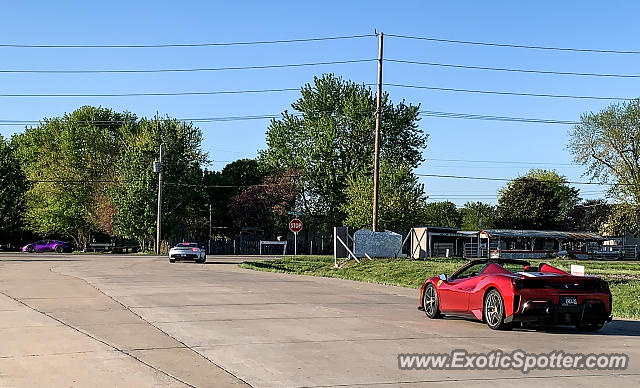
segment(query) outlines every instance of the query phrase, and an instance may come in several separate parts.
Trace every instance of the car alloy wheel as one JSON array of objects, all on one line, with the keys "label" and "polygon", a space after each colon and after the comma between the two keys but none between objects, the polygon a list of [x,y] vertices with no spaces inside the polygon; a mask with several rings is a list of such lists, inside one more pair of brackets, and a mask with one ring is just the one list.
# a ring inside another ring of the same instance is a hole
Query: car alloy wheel
[{"label": "car alloy wheel", "polygon": [[423,301],[423,305],[425,313],[428,317],[433,319],[435,318],[439,318],[441,314],[439,310],[439,302],[437,292],[433,284],[428,284],[424,290]]},{"label": "car alloy wheel", "polygon": [[504,322],[505,314],[503,298],[497,289],[493,289],[485,296],[484,307],[484,314],[485,320],[490,329],[497,330],[507,328]]},{"label": "car alloy wheel", "polygon": [[27,249],[27,250],[29,253],[33,253],[35,251],[33,246],[29,246]]},{"label": "car alloy wheel", "polygon": [[63,253],[63,249],[64,250],[62,246],[59,245],[55,247],[55,252],[59,253]]}]

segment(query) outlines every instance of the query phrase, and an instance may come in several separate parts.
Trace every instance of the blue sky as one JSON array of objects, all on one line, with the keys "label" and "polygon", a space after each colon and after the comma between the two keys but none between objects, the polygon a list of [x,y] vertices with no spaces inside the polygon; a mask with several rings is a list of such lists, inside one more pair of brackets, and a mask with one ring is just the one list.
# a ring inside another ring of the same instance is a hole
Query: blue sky
[{"label": "blue sky", "polygon": [[[640,50],[637,40],[637,17],[640,7],[637,2],[556,1],[520,2],[379,2],[129,2],[1,2],[0,43],[47,44],[141,44],[252,41],[369,34],[376,29],[387,34],[410,35],[449,39],[600,49]],[[534,167],[555,169],[573,181],[584,181],[583,167],[573,165],[567,148],[569,126],[437,118],[424,117],[419,126],[430,135],[425,161],[416,173],[513,178]],[[265,65],[375,58],[378,50],[376,37],[347,40],[269,45],[187,48],[106,49],[0,48],[0,69],[150,69]],[[376,62],[263,70],[180,73],[129,74],[0,74],[0,94],[180,92],[288,88],[297,88],[324,72],[331,72],[357,82],[376,83]],[[50,98],[0,97],[0,120],[36,120],[69,112],[83,105],[98,105],[147,117],[158,113],[183,118],[280,114],[298,97],[297,91],[277,93],[201,96],[81,98]],[[466,65],[599,73],[640,74],[640,55],[561,52],[449,44],[386,37],[384,58]],[[432,67],[385,62],[383,82],[437,87],[539,93],[628,97],[638,97],[639,79],[526,74]],[[482,95],[385,87],[393,100],[420,103],[423,110],[578,121],[581,113],[601,110],[613,101]],[[220,169],[229,161],[254,155],[265,146],[266,120],[200,123],[204,136],[203,149],[209,153],[213,169]],[[472,199],[495,203],[496,191],[505,183],[422,177],[431,200],[450,199],[458,205]],[[583,198],[601,198],[602,187],[582,186]],[[23,129],[19,126],[0,126],[0,134],[8,136]]]}]

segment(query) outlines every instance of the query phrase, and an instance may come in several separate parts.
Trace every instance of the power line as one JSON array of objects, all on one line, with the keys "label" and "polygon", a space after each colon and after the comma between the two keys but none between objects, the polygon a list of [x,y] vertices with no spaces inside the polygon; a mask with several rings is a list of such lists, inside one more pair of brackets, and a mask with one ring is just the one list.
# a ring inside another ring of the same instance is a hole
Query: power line
[{"label": "power line", "polygon": [[[168,92],[142,92],[120,93],[37,93],[15,94],[0,94],[0,97],[63,97],[126,97],[149,96],[188,96],[211,95],[268,93],[300,91],[299,87],[297,88],[282,88],[260,89],[238,90],[206,91]],[[554,98],[588,99],[601,100],[617,100],[626,101],[633,100],[633,98],[592,96],[537,93],[479,90],[413,85],[387,83],[386,86],[439,91],[470,93],[499,95],[522,96]],[[364,86],[371,86],[376,85],[371,83],[365,83]]]},{"label": "power line", "polygon": [[354,35],[308,38],[273,40],[256,41],[222,42],[188,43],[173,43],[151,44],[59,44],[32,44],[10,43],[0,43],[0,47],[23,48],[150,48],[203,47],[234,46],[293,43],[312,42],[323,41],[340,40],[355,39],[369,37],[375,37],[375,34],[363,34],[359,35]]},{"label": "power line", "polygon": [[585,99],[604,100],[617,100],[626,101],[633,100],[633,98],[613,97],[590,96],[578,95],[549,94],[545,93],[510,92],[506,91],[479,90],[469,89],[463,89],[440,87],[424,86],[400,84],[387,83],[386,86],[405,88],[422,89],[429,90],[442,91],[468,93],[487,94],[499,95],[522,96],[534,97],[557,98]]},{"label": "power line", "polygon": [[[580,123],[575,121],[549,119],[485,115],[474,114],[455,112],[431,111],[419,111],[420,115],[426,117],[449,118],[461,119],[518,122],[545,124],[555,124],[574,125]],[[280,117],[280,114],[267,114],[263,115],[231,116],[194,118],[178,118],[177,121],[198,123],[209,122],[219,122],[234,121],[274,119]],[[21,125],[38,124],[47,120],[20,120],[0,119],[0,125]],[[105,121],[87,121],[78,120],[74,121],[65,121],[69,123],[86,124],[104,124],[109,125],[129,123],[134,121],[121,121],[117,120]],[[294,113],[290,116],[301,116],[301,113]]]},{"label": "power line", "polygon": [[[487,177],[465,176],[451,175],[429,174],[415,174],[416,176],[425,177],[441,178],[462,179],[476,180],[495,181],[511,181],[519,178],[501,178]],[[631,186],[635,184],[615,183],[609,183],[589,182],[567,181],[561,182],[566,184],[587,185],[617,186],[621,185],[624,186]],[[540,179],[534,178],[527,178],[539,182],[556,182],[558,181]],[[521,178],[525,178],[527,177],[519,177]]]},{"label": "power line", "polygon": [[300,67],[330,65],[359,63],[376,61],[378,59],[357,59],[353,60],[331,61],[320,62],[300,63],[289,64],[267,65],[237,66],[210,68],[180,68],[158,69],[101,69],[79,70],[63,69],[65,70],[44,70],[32,69],[28,70],[6,69],[0,69],[0,73],[13,74],[84,74],[107,73],[155,73],[178,72],[203,72],[218,71],[241,70],[271,69],[276,68],[281,68]]},{"label": "power line", "polygon": [[640,74],[616,74],[594,73],[568,72],[527,69],[493,67],[489,67],[469,65],[447,64],[440,63],[392,59],[385,59],[385,61],[397,63],[420,65],[440,67],[455,68],[464,69],[483,70],[511,72],[541,74],[562,75],[582,76],[605,77],[628,78],[640,78]]},{"label": "power line", "polygon": [[427,158],[426,162],[427,161],[435,161],[458,162],[484,163],[509,164],[515,164],[538,165],[557,165],[572,166],[576,166],[576,164],[570,163],[564,163],[542,162],[515,161],[507,161],[485,160],[480,160],[458,159],[447,159],[431,158]]},{"label": "power line", "polygon": [[87,94],[61,94],[57,93],[53,94],[40,93],[36,94],[0,94],[0,97],[124,97],[147,96],[180,96],[203,95],[245,94],[281,92],[298,91],[301,89],[299,88],[281,88],[279,89],[234,90],[216,91],[188,92],[145,92],[123,93],[109,93]]},{"label": "power line", "polygon": [[411,36],[405,35],[385,34],[388,36],[398,38],[429,41],[447,43],[471,45],[488,46],[514,48],[544,50],[579,52],[598,53],[623,54],[640,54],[640,51],[626,50],[600,49],[575,48],[567,47],[559,47],[534,45],[514,44],[488,42],[457,40],[428,37]]},{"label": "power line", "polygon": [[531,118],[517,117],[503,116],[483,115],[451,112],[433,111],[419,111],[419,115],[428,117],[451,118],[459,119],[482,120],[496,121],[515,122],[520,122],[544,124],[554,124],[573,125],[580,124],[580,122],[574,121],[549,119]]}]

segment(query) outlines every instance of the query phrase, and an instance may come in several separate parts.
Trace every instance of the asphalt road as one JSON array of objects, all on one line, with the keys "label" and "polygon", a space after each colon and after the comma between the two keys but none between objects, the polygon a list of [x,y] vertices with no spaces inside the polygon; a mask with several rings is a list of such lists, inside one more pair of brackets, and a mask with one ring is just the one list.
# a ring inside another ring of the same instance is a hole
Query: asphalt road
[{"label": "asphalt road", "polygon": [[[640,386],[640,321],[616,320],[597,333],[580,333],[571,329],[495,332],[480,323],[458,319],[429,320],[417,308],[417,290],[331,279],[251,271],[236,267],[242,257],[208,257],[208,264],[170,263],[165,258],[109,255],[0,254],[0,387],[51,386],[137,386],[247,386],[266,387],[401,386],[405,387],[432,386],[502,387],[521,386],[552,387],[563,385],[579,387],[610,386]],[[627,371],[537,370],[525,374],[516,370],[399,370],[397,357],[399,353],[449,353],[458,348],[472,353],[521,350],[531,353],[547,353],[558,349],[568,353],[625,353],[631,357]]]}]

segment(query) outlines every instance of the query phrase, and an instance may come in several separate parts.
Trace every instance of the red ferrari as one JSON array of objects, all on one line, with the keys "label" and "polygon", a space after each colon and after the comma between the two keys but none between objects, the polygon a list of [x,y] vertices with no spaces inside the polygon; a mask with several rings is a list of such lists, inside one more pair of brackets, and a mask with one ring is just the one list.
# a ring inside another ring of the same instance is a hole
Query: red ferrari
[{"label": "red ferrari", "polygon": [[478,259],[470,262],[459,269],[449,277],[442,275],[428,279],[421,288],[419,308],[430,318],[438,318],[444,315],[455,315],[484,321],[492,329],[508,329],[516,325],[575,325],[578,330],[595,331],[603,327],[605,323],[611,321],[612,296],[607,282],[595,276],[576,276],[544,263],[532,267],[527,261],[504,259]]}]

